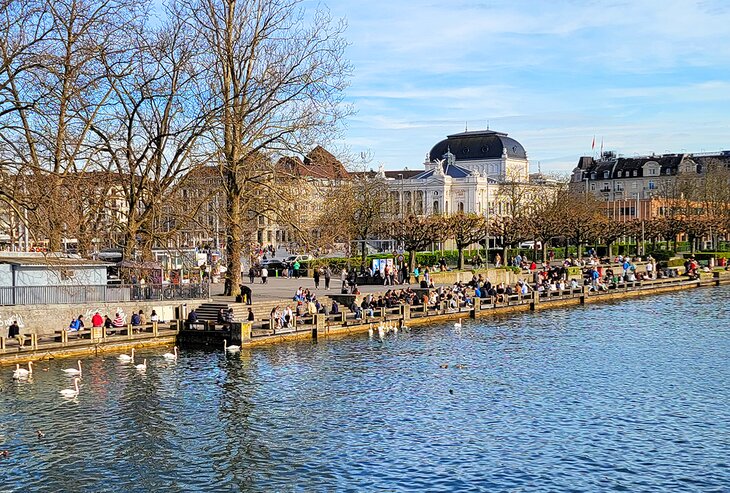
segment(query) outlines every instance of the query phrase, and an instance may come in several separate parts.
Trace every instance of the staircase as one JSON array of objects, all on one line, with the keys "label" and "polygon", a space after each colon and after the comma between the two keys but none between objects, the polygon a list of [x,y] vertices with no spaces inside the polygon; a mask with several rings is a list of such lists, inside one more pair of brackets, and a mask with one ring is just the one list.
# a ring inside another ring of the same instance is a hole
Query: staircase
[{"label": "staircase", "polygon": [[[219,303],[202,303],[196,310],[199,320],[214,321],[218,320],[218,314],[221,309],[227,310],[233,307],[234,320],[239,321],[246,321],[248,318],[248,307],[252,308],[256,321],[269,318],[272,310],[279,305],[282,309],[290,305],[293,311],[296,309],[296,302],[290,299],[283,299],[259,302],[254,302],[251,306],[244,303],[227,303],[223,302]],[[332,299],[325,295],[318,295],[317,298],[320,302],[330,308],[332,304]],[[343,309],[347,310],[347,307],[340,307]]]}]

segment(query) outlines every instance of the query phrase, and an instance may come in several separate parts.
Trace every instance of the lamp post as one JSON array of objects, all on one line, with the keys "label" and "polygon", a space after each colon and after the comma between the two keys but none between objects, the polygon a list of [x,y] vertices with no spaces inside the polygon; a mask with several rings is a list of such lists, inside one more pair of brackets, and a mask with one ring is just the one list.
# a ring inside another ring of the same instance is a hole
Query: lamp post
[{"label": "lamp post", "polygon": [[404,174],[400,173],[398,175],[400,187],[400,200],[399,202],[400,206],[399,210],[400,214],[400,217],[403,218],[405,209],[404,204],[404,192],[403,175]]}]

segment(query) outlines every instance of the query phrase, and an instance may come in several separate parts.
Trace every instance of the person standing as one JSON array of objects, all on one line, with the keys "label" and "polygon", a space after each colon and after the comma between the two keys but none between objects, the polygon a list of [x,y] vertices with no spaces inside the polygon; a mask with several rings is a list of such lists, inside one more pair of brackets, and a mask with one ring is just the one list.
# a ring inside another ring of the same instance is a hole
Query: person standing
[{"label": "person standing", "polygon": [[501,263],[502,259],[500,254],[498,252],[495,256],[495,267],[499,268],[500,266],[501,268]]},{"label": "person standing", "polygon": [[326,290],[330,290],[330,284],[332,272],[329,266],[327,266],[324,271],[325,284],[325,288]]},{"label": "person standing", "polygon": [[313,273],[313,277],[315,288],[315,289],[319,289],[321,270],[321,266],[320,268],[316,268]]},{"label": "person standing", "polygon": [[262,284],[266,284],[267,282],[268,274],[268,270],[265,266],[261,268],[261,274]]},{"label": "person standing", "polygon": [[250,287],[243,285],[240,286],[241,290],[241,294],[243,298],[244,298],[247,305],[252,305],[252,291]]},{"label": "person standing", "polygon": [[299,261],[295,260],[293,264],[293,274],[296,279],[298,279],[300,275],[299,271],[300,267],[300,265]]},{"label": "person standing", "polygon": [[342,289],[344,294],[347,284],[348,272],[346,268],[344,266],[341,272]]}]

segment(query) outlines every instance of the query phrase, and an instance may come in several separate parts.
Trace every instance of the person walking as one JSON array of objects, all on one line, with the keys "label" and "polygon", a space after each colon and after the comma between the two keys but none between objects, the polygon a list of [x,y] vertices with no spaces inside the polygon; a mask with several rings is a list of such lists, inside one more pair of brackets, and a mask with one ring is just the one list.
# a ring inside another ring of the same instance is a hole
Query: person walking
[{"label": "person walking", "polygon": [[268,270],[265,266],[261,268],[261,276],[262,284],[266,284],[267,282],[268,274]]},{"label": "person walking", "polygon": [[347,283],[348,274],[347,270],[344,266],[341,272],[342,289],[344,294],[345,290]]},{"label": "person walking", "polygon": [[319,268],[314,269],[313,275],[314,285],[315,285],[315,289],[319,289],[321,271],[321,267]]},{"label": "person walking", "polygon": [[248,274],[250,281],[251,284],[255,283],[254,282],[255,275],[255,271],[253,266],[252,265],[249,269]]},{"label": "person walking", "polygon": [[327,266],[324,271],[325,287],[326,290],[330,290],[330,284],[332,272],[329,266]]}]

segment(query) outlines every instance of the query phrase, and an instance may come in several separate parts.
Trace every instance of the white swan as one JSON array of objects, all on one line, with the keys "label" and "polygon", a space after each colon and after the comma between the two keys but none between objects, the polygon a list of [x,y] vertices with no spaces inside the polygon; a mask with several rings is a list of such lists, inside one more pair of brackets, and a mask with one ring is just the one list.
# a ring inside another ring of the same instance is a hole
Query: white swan
[{"label": "white swan", "polygon": [[232,353],[240,351],[240,346],[236,345],[227,345],[227,341],[228,340],[224,339],[224,351],[227,351]]},{"label": "white swan", "polygon": [[381,323],[378,327],[378,335],[381,340],[384,338],[385,332],[385,328],[383,324]]},{"label": "white swan", "polygon": [[178,358],[178,349],[176,345],[174,348],[174,352],[172,353],[166,353],[162,355],[163,357],[164,358],[170,360],[177,360]]},{"label": "white swan", "polygon": [[459,318],[458,322],[454,324],[454,328],[457,329],[461,329],[462,327],[461,318]]},{"label": "white swan", "polygon": [[372,339],[373,337],[374,332],[373,330],[372,323],[369,327],[368,332],[369,338]]},{"label": "white swan", "polygon": [[28,361],[28,369],[20,368],[20,364],[16,364],[16,369],[13,373],[13,379],[25,379],[29,378],[32,374],[32,362]]},{"label": "white swan", "polygon": [[59,391],[62,397],[71,398],[78,396],[79,392],[79,386],[78,384],[79,380],[78,378],[74,378],[74,389],[64,389]]},{"label": "white swan", "polygon": [[132,362],[134,359],[134,348],[132,348],[131,353],[131,355],[123,354],[122,354],[118,356],[118,360],[122,361],[123,362]]},{"label": "white swan", "polygon": [[70,375],[76,375],[81,376],[82,372],[81,365],[81,360],[78,360],[78,369],[74,368],[70,368],[62,370],[65,374]]},{"label": "white swan", "polygon": [[142,364],[135,365],[135,368],[140,371],[146,371],[147,368],[146,359],[144,359]]}]

